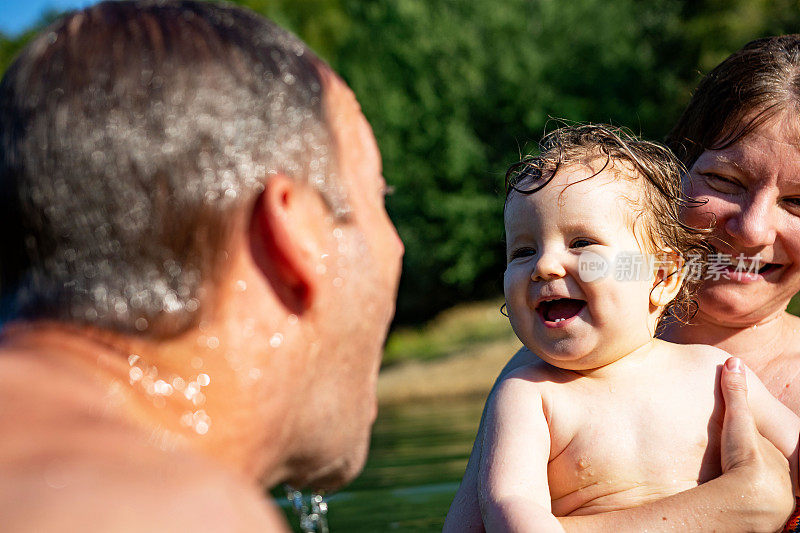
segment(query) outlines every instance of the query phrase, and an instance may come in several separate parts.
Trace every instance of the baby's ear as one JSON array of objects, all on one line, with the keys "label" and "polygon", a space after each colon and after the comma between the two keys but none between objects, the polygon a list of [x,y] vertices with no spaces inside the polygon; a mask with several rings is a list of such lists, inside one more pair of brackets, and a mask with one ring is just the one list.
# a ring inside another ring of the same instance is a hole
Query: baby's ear
[{"label": "baby's ear", "polygon": [[650,293],[650,303],[656,307],[663,307],[670,303],[679,293],[685,277],[684,260],[680,254],[669,249],[659,250],[655,257],[654,272],[655,276],[653,288]]}]

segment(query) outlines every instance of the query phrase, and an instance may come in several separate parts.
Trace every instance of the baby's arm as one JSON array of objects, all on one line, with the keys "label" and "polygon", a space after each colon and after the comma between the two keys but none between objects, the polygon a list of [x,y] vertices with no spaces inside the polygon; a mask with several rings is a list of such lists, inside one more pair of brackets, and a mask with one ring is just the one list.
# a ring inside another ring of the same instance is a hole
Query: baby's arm
[{"label": "baby's arm", "polygon": [[547,477],[547,468],[550,452],[550,435],[538,384],[524,378],[531,368],[522,367],[504,379],[495,392],[487,412],[487,423],[479,469],[479,502],[486,531],[551,531],[564,532],[563,528],[551,512],[551,503]]},{"label": "baby's arm", "polygon": [[750,369],[745,367],[748,392],[748,400],[759,432],[784,454],[789,462],[793,489],[796,496],[800,496],[800,489],[798,485],[798,443],[800,439],[800,418],[770,393],[759,379]]}]

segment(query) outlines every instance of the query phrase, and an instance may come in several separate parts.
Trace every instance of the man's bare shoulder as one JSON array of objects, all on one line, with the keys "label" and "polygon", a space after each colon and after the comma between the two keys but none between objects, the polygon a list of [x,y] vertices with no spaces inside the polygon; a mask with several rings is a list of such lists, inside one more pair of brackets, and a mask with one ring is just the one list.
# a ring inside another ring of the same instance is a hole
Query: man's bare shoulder
[{"label": "man's bare shoulder", "polygon": [[59,376],[25,373],[27,364],[6,360],[0,367],[0,432],[4,437],[0,441],[0,510],[4,531],[170,531],[195,529],[201,531],[282,531],[287,529],[279,511],[269,504],[258,488],[202,455],[154,434],[147,434],[140,428],[94,408],[91,389]]}]

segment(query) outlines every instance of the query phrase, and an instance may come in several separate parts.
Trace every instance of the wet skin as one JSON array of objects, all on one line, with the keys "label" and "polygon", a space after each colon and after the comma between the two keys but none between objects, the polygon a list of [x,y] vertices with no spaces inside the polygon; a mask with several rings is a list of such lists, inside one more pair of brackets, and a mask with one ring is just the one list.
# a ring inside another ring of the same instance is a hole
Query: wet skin
[{"label": "wet skin", "polygon": [[[321,65],[332,132],[337,140],[338,179],[348,198],[350,215],[338,219],[315,188],[280,174],[271,177],[252,209],[242,209],[227,251],[228,261],[197,327],[170,339],[133,336],[55,322],[19,323],[4,330],[0,347],[0,432],[15,437],[0,441],[0,514],[7,530],[90,530],[129,531],[154,530],[287,531],[280,513],[264,499],[264,487],[287,481],[333,489],[352,479],[363,466],[376,410],[375,387],[383,342],[393,313],[403,247],[382,203],[385,187],[374,137],[349,88]],[[159,376],[188,380],[204,373],[202,407],[209,425],[186,427],[184,415],[198,409],[183,393],[156,397],[138,380],[131,380],[133,353]]]},{"label": "wet skin", "polygon": [[[659,312],[650,302],[649,295],[656,281],[644,269],[636,279],[617,281],[613,274],[590,281],[579,272],[581,259],[592,253],[611,262],[626,254],[644,254],[630,223],[637,210],[638,185],[623,176],[626,169],[612,167],[595,176],[604,163],[601,157],[583,164],[572,165],[560,170],[548,186],[532,195],[513,193],[506,207],[507,265],[504,277],[504,290],[511,323],[519,339],[545,361],[559,367],[574,370],[594,369],[606,365],[648,343],[654,331]],[[584,303],[571,318],[561,321],[548,320],[549,308],[555,298],[567,298]]]},{"label": "wet skin", "polygon": [[716,220],[711,241],[719,253],[748,257],[761,256],[762,273],[755,277],[705,280],[698,296],[699,311],[691,326],[676,326],[665,332],[664,338],[675,342],[712,344],[742,358],[759,376],[771,392],[794,411],[800,414],[800,382],[796,378],[800,373],[800,319],[785,312],[790,298],[800,290],[800,173],[800,135],[794,114],[779,113],[733,145],[722,149],[704,151],[692,166],[684,182],[686,191],[706,203],[701,207],[685,210],[685,219],[691,224],[706,227]]},{"label": "wet skin", "polygon": [[[598,164],[572,165],[560,169],[548,186],[532,195],[513,194],[506,207],[507,263],[505,291],[511,321],[518,336],[542,360],[516,369],[499,384],[487,411],[480,470],[481,506],[486,526],[515,529],[523,524],[534,530],[560,527],[552,516],[585,515],[630,508],[673,494],[720,476],[719,440],[722,408],[717,391],[717,371],[728,355],[708,346],[681,346],[652,339],[656,318],[680,288],[679,276],[671,276],[666,283],[644,271],[632,280],[611,275],[586,279],[578,268],[587,253],[613,260],[623,254],[644,254],[645,231],[636,232],[629,211],[637,212],[639,190],[635,181],[625,177],[625,168],[611,168],[596,175]],[[800,419],[768,394],[754,375],[749,378],[751,404],[759,428],[796,463],[795,449],[800,428]],[[582,306],[566,306],[554,310],[554,298],[585,302]],[[659,414],[672,422],[654,426],[651,421]]]},{"label": "wet skin", "polygon": [[[690,171],[690,180],[685,181],[687,193],[709,201],[706,206],[685,213],[687,220],[707,226],[711,219],[706,213],[714,213],[717,222],[714,232],[720,249],[735,256],[742,252],[761,252],[764,259],[770,259],[780,266],[752,283],[722,281],[701,292],[699,300],[700,310],[691,326],[672,326],[661,336],[667,340],[684,344],[711,344],[739,357],[758,375],[771,393],[794,412],[800,414],[800,320],[784,311],[789,300],[800,288],[797,271],[800,234],[797,230],[798,165],[798,137],[791,115],[778,115],[726,150],[708,150],[702,154]],[[477,505],[477,465],[484,428],[482,421],[464,478],[448,515],[446,531],[484,531]],[[512,358],[503,370],[498,380],[520,366],[535,362],[539,358],[524,348]],[[680,507],[686,518],[697,514],[692,505]],[[724,493],[711,494],[710,503],[724,500]],[[645,519],[631,530],[654,524]],[[624,511],[616,520],[623,520],[626,515]],[[690,502],[700,501],[694,496]]]}]

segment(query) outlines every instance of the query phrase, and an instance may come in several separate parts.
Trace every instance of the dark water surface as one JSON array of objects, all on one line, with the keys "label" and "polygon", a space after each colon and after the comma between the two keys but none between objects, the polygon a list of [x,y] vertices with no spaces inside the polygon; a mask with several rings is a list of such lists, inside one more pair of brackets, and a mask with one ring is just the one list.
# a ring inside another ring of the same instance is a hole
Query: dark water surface
[{"label": "dark water surface", "polygon": [[[427,532],[440,532],[448,508],[463,473],[479,421],[484,399],[480,398],[454,399],[419,402],[381,408],[374,428],[370,454],[363,474],[343,491],[326,497],[329,504],[328,519],[331,533],[402,531]],[[292,517],[292,526],[297,528],[297,520]]]}]

